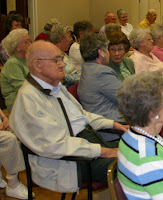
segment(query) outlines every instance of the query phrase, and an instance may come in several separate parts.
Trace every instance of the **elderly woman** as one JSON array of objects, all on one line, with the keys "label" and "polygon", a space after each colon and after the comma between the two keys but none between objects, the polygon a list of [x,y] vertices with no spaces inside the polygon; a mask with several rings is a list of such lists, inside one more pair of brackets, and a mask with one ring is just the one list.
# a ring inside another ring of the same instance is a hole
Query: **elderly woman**
[{"label": "elderly woman", "polygon": [[[10,31],[13,31],[11,30],[22,28],[23,17],[19,14],[11,14],[7,15],[7,16],[4,23],[4,27],[6,35],[8,35]],[[0,47],[0,59],[2,64],[4,65],[7,60],[10,56],[8,52],[6,51],[5,46],[5,40],[4,38],[1,42]]]},{"label": "elderly woman", "polygon": [[156,23],[152,25],[151,26],[151,34],[154,41],[154,46],[151,52],[161,61],[163,62],[163,24],[161,21],[160,23]]},{"label": "elderly woman", "polygon": [[51,19],[45,24],[43,32],[40,33],[35,39],[35,41],[40,40],[51,41],[50,38],[50,33],[53,26],[54,25],[61,24],[57,19],[53,18]]},{"label": "elderly woman", "polygon": [[85,20],[83,21],[79,21],[75,23],[73,28],[73,32],[77,39],[77,41],[72,44],[69,51],[69,56],[72,61],[77,68],[77,72],[79,77],[81,76],[81,72],[82,66],[84,62],[84,61],[81,55],[80,50],[80,41],[84,34],[87,33],[93,32],[94,27],[93,26],[91,22]]},{"label": "elderly woman", "polygon": [[131,33],[129,37],[131,46],[134,48],[134,53],[129,57],[133,60],[135,68],[135,73],[138,73],[142,71],[163,71],[163,63],[152,53],[151,52],[153,48],[153,40],[149,29],[143,28],[135,28]]},{"label": "elderly woman", "polygon": [[118,163],[118,178],[128,200],[138,199],[152,199],[159,200],[163,199],[163,138],[159,134],[163,126],[163,76],[158,72],[143,72],[137,75],[133,75],[123,81],[123,86],[118,90],[117,97],[119,104],[119,109],[123,114],[126,120],[131,127],[123,136],[119,144]]},{"label": "elderly woman", "polygon": [[101,35],[93,34],[87,34],[80,40],[80,48],[81,54],[85,62],[82,68],[81,78],[79,82],[78,91],[79,98],[82,105],[85,110],[104,116],[105,118],[114,120],[120,122],[124,121],[122,114],[118,110],[116,94],[117,89],[121,87],[121,82],[116,72],[112,68],[108,67],[109,60],[108,43],[107,39]]},{"label": "elderly woman", "polygon": [[[2,173],[0,170],[0,188],[6,188],[6,195],[14,198],[23,199],[28,199],[28,191],[26,187],[20,182],[18,178],[18,174],[19,172],[24,170],[25,169],[23,156],[17,139],[15,135],[7,130],[9,130],[8,120],[6,116],[4,114],[0,108],[0,121],[1,119],[0,126],[0,169],[3,164],[3,166],[7,173],[6,177],[8,181],[8,185],[3,179],[2,177]],[[34,193],[33,196],[34,198]]]},{"label": "elderly woman", "polygon": [[127,11],[123,9],[119,9],[117,12],[118,20],[119,18],[119,23],[121,27],[121,30],[127,37],[128,38],[130,34],[133,29],[133,26],[132,25],[128,23],[128,15]]},{"label": "elderly woman", "polygon": [[65,76],[63,83],[66,87],[68,87],[76,82],[78,82],[79,78],[77,74],[76,66],[75,66],[69,58],[69,56],[64,52],[68,51],[69,48],[72,41],[71,32],[71,27],[67,26],[64,26],[60,24],[57,24],[53,26],[51,30],[50,36],[52,43],[56,45],[62,52],[64,57],[64,60],[63,60],[65,64],[64,70]]},{"label": "elderly woman", "polygon": [[121,81],[122,81],[127,77],[135,73],[134,64],[132,60],[128,57],[124,57],[127,52],[128,52],[130,47],[130,43],[125,34],[119,31],[120,32],[113,32],[108,35],[107,36],[110,42],[109,45],[109,52],[110,56],[109,67],[111,67],[118,75]]},{"label": "elderly woman", "polygon": [[5,99],[5,103],[9,112],[11,112],[12,107],[19,89],[23,83],[29,71],[29,70],[26,63],[25,55],[28,48],[31,43],[30,38],[26,29],[16,29],[12,31],[11,31],[7,37],[5,39],[5,48],[9,53],[11,55],[10,57],[5,64],[1,72],[1,90],[2,94]]}]

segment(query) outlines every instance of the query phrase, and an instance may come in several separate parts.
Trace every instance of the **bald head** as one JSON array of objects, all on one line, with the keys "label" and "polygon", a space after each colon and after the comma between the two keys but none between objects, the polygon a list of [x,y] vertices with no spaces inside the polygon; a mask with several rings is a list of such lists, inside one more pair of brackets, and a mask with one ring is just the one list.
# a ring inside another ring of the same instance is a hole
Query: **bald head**
[{"label": "bald head", "polygon": [[115,14],[111,12],[107,12],[105,15],[105,19],[103,20],[105,20],[105,24],[113,23],[117,23],[117,18]]},{"label": "bald head", "polygon": [[59,81],[63,78],[64,78],[64,74],[63,69],[64,65],[61,52],[54,44],[46,41],[40,40],[33,43],[28,50],[26,54],[26,58],[30,73],[35,76],[50,84],[54,86],[58,84]]},{"label": "bald head", "polygon": [[28,48],[28,50],[26,54],[26,57],[27,63],[30,69],[32,67],[32,63],[33,61],[38,59],[39,58],[45,57],[45,54],[46,56],[51,48],[55,48],[58,49],[55,45],[50,42],[45,41],[41,40],[40,40],[38,41],[37,41],[31,44],[30,48]]}]

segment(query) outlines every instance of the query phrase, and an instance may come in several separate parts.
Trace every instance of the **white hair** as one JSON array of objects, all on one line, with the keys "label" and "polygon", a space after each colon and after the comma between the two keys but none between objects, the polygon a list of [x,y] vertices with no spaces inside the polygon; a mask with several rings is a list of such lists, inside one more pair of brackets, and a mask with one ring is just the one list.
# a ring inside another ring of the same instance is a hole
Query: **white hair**
[{"label": "white hair", "polygon": [[13,30],[8,34],[4,40],[4,47],[5,49],[8,53],[10,55],[14,54],[14,52],[16,49],[22,38],[22,36],[27,35],[28,35],[28,30],[26,29],[15,29]]},{"label": "white hair", "polygon": [[129,36],[129,40],[131,45],[134,49],[138,49],[139,47],[139,43],[145,40],[146,34],[151,34],[150,30],[146,28],[136,28],[132,30]]}]

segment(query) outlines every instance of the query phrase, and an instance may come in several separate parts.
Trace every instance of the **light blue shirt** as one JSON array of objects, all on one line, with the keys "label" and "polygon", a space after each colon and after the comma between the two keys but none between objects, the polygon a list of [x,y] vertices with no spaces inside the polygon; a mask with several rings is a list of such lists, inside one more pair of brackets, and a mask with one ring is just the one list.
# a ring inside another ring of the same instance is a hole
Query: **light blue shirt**
[{"label": "light blue shirt", "polygon": [[61,83],[60,83],[55,87],[42,80],[35,76],[31,74],[31,75],[42,87],[42,88],[46,89],[50,89],[51,91],[50,95],[54,96],[56,98],[61,98],[65,108],[71,124],[74,136],[75,136],[83,130],[85,129],[85,127],[88,123],[88,122],[87,118],[83,115],[82,114],[80,110],[75,106],[71,100],[66,97],[60,89],[61,87]]}]

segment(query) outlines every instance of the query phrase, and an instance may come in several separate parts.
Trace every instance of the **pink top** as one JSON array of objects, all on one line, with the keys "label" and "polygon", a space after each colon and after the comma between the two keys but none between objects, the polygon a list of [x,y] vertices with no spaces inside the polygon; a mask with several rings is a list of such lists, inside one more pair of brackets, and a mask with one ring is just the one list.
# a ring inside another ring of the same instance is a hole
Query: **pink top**
[{"label": "pink top", "polygon": [[136,74],[142,71],[159,71],[163,72],[163,62],[162,62],[152,53],[150,53],[151,58],[143,54],[136,50],[134,50],[134,53],[129,57],[133,60],[135,68],[135,72]]},{"label": "pink top", "polygon": [[163,48],[157,47],[159,46],[154,46],[151,52],[161,61],[163,62]]}]

